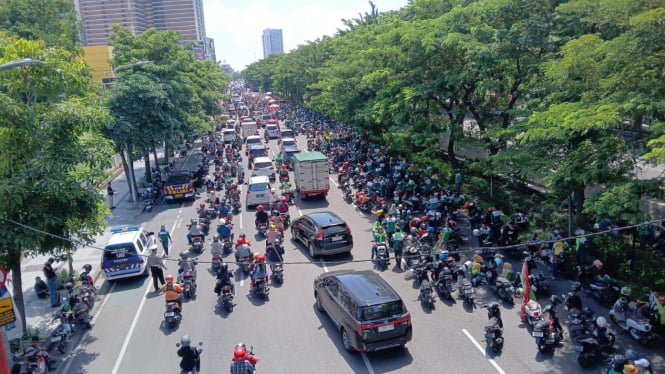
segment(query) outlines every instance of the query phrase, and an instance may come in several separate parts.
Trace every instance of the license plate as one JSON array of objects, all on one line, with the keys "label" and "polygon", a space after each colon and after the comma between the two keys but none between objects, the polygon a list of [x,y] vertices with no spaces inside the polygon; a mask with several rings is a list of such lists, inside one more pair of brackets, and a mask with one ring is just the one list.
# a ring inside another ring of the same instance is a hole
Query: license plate
[{"label": "license plate", "polygon": [[53,336],[55,337],[51,337],[51,342],[58,342],[62,340],[62,337],[60,336]]},{"label": "license plate", "polygon": [[470,295],[474,293],[473,289],[465,289],[464,292],[465,295]]},{"label": "license plate", "polygon": [[264,194],[256,194],[256,197],[259,198],[264,197]]},{"label": "license plate", "polygon": [[175,198],[180,198],[184,197],[184,194],[177,194],[176,193]]},{"label": "license plate", "polygon": [[533,337],[543,337],[543,332],[538,332],[534,331],[532,334]]},{"label": "license plate", "polygon": [[333,241],[341,241],[343,239],[342,236],[336,235],[338,236],[334,236],[330,239]]},{"label": "license plate", "polygon": [[387,325],[379,326],[378,328],[378,332],[382,332],[391,331],[395,329],[395,327],[393,324],[389,324]]},{"label": "license plate", "polygon": [[175,315],[174,312],[166,312],[165,315],[167,317],[173,317]]},{"label": "license plate", "polygon": [[579,345],[574,345],[573,348],[575,352],[583,352],[583,346]]},{"label": "license plate", "polygon": [[487,333],[486,335],[485,333],[485,338],[488,340],[492,339],[496,336],[492,333]]}]

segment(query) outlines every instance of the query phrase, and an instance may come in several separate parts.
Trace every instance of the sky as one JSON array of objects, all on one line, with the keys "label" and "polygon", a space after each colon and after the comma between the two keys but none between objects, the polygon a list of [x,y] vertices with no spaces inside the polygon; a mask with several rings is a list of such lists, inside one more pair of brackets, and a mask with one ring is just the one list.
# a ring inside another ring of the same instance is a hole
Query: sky
[{"label": "sky", "polygon": [[[314,41],[326,35],[331,36],[339,29],[345,28],[341,20],[359,18],[359,14],[369,13],[371,9],[368,1],[364,0],[249,0],[203,0],[205,24],[207,37],[215,39],[216,59],[230,65],[235,71],[241,71],[248,65],[263,58],[262,35],[264,29],[282,29],[283,37],[284,51],[288,52],[309,41]],[[399,9],[407,5],[407,0],[372,0],[380,13]]]}]

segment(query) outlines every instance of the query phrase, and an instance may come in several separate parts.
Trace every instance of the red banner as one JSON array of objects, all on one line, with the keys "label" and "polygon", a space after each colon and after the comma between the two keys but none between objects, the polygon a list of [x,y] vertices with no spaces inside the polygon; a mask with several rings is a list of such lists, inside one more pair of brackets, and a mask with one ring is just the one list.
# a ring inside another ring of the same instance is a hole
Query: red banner
[{"label": "red banner", "polygon": [[524,292],[522,303],[520,311],[520,317],[523,322],[526,316],[526,304],[530,301],[531,287],[529,279],[529,272],[527,260],[525,259],[522,267],[521,276],[522,287]]}]

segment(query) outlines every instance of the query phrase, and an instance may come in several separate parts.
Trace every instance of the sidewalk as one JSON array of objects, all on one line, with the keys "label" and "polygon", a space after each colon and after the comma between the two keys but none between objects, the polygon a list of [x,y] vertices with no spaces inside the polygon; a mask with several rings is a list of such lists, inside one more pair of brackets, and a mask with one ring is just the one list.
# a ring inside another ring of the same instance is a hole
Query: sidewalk
[{"label": "sidewalk", "polygon": [[[100,275],[101,248],[106,244],[111,235],[111,228],[127,224],[134,224],[142,213],[143,201],[131,202],[129,187],[123,170],[112,182],[112,186],[116,192],[114,201],[116,208],[112,210],[112,216],[107,217],[108,225],[103,233],[95,238],[93,246],[82,247],[76,250],[72,257],[72,267],[75,272],[80,272],[84,264],[93,265],[91,274],[96,281]],[[26,316],[26,326],[39,328],[42,336],[48,335],[57,324],[51,322],[56,309],[51,307],[49,299],[38,299],[33,290],[34,280],[37,275],[44,278],[42,268],[50,255],[44,255],[31,258],[24,258],[21,265],[22,273],[22,284]],[[134,163],[135,176],[138,182],[145,173],[145,163],[141,160]],[[68,270],[70,265],[65,261],[57,264],[59,269]],[[21,334],[15,329],[8,332],[9,339]],[[99,193],[106,199],[106,190],[105,186]],[[163,158],[163,148],[158,153],[158,157]],[[176,168],[181,164],[176,159]],[[155,161],[151,159],[151,166]],[[15,324],[20,327],[20,323]]]}]

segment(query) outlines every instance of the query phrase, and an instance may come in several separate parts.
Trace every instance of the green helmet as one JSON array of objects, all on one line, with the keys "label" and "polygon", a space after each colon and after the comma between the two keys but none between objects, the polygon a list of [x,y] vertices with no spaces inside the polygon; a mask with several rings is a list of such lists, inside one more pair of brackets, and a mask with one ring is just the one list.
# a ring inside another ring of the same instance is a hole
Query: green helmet
[{"label": "green helmet", "polygon": [[64,312],[68,312],[70,310],[70,306],[69,303],[64,303],[61,308],[62,311]]}]

